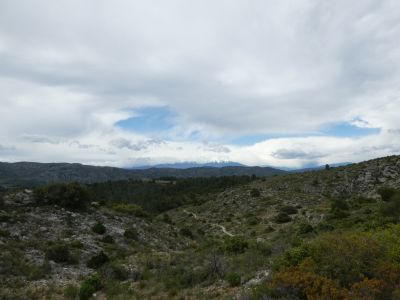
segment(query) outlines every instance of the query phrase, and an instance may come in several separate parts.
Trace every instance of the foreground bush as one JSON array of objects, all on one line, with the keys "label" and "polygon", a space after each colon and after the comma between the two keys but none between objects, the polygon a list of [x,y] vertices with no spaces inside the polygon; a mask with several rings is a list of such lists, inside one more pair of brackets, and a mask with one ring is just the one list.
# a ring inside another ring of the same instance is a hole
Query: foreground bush
[{"label": "foreground bush", "polygon": [[289,250],[282,258],[285,263],[281,263],[269,288],[274,298],[303,299],[397,299],[398,285],[400,278],[400,242],[398,237],[400,233],[400,225],[394,225],[387,229],[372,233],[358,232],[336,233],[325,234],[309,244]]},{"label": "foreground bush", "polygon": [[91,298],[91,297],[94,293],[102,288],[102,283],[98,275],[94,274],[86,279],[82,284],[79,290],[79,299],[82,300],[87,300]]}]

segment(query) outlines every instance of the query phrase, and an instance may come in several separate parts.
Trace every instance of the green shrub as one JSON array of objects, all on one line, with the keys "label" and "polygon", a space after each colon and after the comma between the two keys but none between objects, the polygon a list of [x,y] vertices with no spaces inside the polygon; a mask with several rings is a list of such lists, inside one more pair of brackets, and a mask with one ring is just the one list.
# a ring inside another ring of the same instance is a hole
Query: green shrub
[{"label": "green shrub", "polygon": [[72,248],[81,249],[84,247],[83,243],[79,240],[74,240],[70,242],[70,245]]},{"label": "green shrub", "polygon": [[295,207],[288,205],[282,207],[278,210],[282,213],[284,213],[288,215],[296,214],[297,213],[297,209]]},{"label": "green shrub", "polygon": [[227,275],[227,280],[230,286],[232,287],[236,287],[240,285],[241,283],[241,277],[238,273],[232,272]]},{"label": "green shrub", "polygon": [[137,240],[139,239],[139,235],[137,231],[134,227],[130,227],[130,228],[125,229],[124,233],[124,237],[127,239],[132,240]]},{"label": "green shrub", "polygon": [[79,290],[79,299],[82,300],[87,300],[91,298],[91,297],[94,293],[102,288],[102,284],[100,279],[98,275],[97,274],[93,274],[93,275],[87,278],[82,284]]},{"label": "green shrub", "polygon": [[106,228],[102,223],[98,221],[95,225],[91,228],[93,232],[94,232],[101,235],[105,233],[106,232]]},{"label": "green shrub", "polygon": [[298,233],[301,234],[306,234],[312,232],[314,231],[312,230],[314,230],[312,225],[308,223],[300,223],[298,229]]},{"label": "green shrub", "polygon": [[109,261],[109,257],[102,251],[96,255],[92,256],[88,261],[87,264],[86,264],[88,268],[96,269],[100,267]]},{"label": "green shrub", "polygon": [[128,279],[129,275],[129,271],[122,265],[115,262],[111,262],[104,265],[100,268],[99,272],[105,280],[112,280],[123,281]]},{"label": "green shrub", "polygon": [[229,253],[238,254],[243,253],[248,249],[249,245],[247,241],[244,238],[240,237],[230,237],[224,240],[223,248],[225,252]]},{"label": "green shrub", "polygon": [[396,189],[387,187],[380,187],[382,188],[378,189],[378,194],[381,196],[382,200],[386,202],[391,200],[391,199],[398,191]]},{"label": "green shrub", "polygon": [[62,243],[58,243],[50,246],[46,249],[45,253],[46,259],[51,260],[57,263],[73,263],[74,261],[72,256],[71,255],[68,245]]},{"label": "green shrub", "polygon": [[166,223],[168,224],[172,224],[172,220],[168,214],[166,213],[165,212],[162,216],[162,220]]},{"label": "green shrub", "polygon": [[333,217],[336,218],[341,219],[349,216],[349,211],[348,213],[349,207],[349,206],[347,202],[343,199],[339,198],[338,199],[334,199],[331,204],[331,208],[330,211]]},{"label": "green shrub", "polygon": [[274,221],[277,223],[284,223],[291,222],[292,220],[292,219],[288,214],[283,212],[280,212],[275,216]]},{"label": "green shrub", "polygon": [[193,239],[193,234],[191,230],[187,227],[182,228],[180,230],[180,234],[186,237]]},{"label": "green shrub", "polygon": [[45,187],[41,188],[35,190],[34,195],[38,203],[42,204],[57,205],[68,209],[75,210],[82,210],[87,208],[88,203],[90,203],[92,198],[88,188],[78,183],[58,183],[56,184],[52,184]]},{"label": "green shrub", "polygon": [[261,193],[260,193],[259,189],[253,188],[252,190],[251,188],[250,195],[250,196],[256,198],[256,197],[260,197]]},{"label": "green shrub", "polygon": [[310,250],[308,246],[306,245],[300,245],[302,246],[295,247],[291,249],[286,251],[283,255],[284,263],[285,266],[295,266],[302,262],[306,257],[310,256]]},{"label": "green shrub", "polygon": [[251,226],[254,226],[260,223],[260,219],[256,217],[249,217],[247,220],[247,224]]},{"label": "green shrub", "polygon": [[107,235],[103,237],[101,241],[104,243],[111,244],[115,243],[114,242],[114,238],[110,235]]},{"label": "green shrub", "polygon": [[64,289],[64,291],[63,293],[65,298],[68,299],[75,299],[79,292],[79,288],[76,286],[72,284],[68,284]]}]

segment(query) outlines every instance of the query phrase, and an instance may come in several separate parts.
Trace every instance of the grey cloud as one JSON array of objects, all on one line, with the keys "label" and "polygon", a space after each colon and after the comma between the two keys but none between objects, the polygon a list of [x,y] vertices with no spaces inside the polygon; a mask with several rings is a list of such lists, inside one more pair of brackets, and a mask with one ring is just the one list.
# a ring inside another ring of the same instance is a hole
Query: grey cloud
[{"label": "grey cloud", "polygon": [[147,149],[151,146],[165,144],[165,142],[160,140],[153,140],[153,139],[140,142],[133,143],[132,141],[122,138],[111,140],[110,144],[120,149],[126,148],[127,149],[135,151],[139,151]]},{"label": "grey cloud", "polygon": [[198,147],[201,149],[206,150],[204,151],[209,151],[219,153],[228,153],[232,151],[227,147],[227,146],[215,143],[208,142],[204,142],[202,147]]},{"label": "grey cloud", "polygon": [[17,150],[16,146],[9,146],[1,145],[0,143],[0,152],[12,152]]},{"label": "grey cloud", "polygon": [[[248,134],[296,134],[303,136],[320,129],[325,124],[351,121],[356,117],[374,127],[382,128],[383,133],[397,134],[400,105],[398,86],[400,78],[400,17],[400,2],[387,0],[337,1],[300,0],[291,2],[262,0],[248,1],[195,1],[173,0],[162,2],[117,0],[110,3],[92,0],[84,1],[72,0],[68,1],[32,0],[24,2],[3,0],[0,6],[0,136],[8,143],[13,143],[14,136],[29,135],[25,140],[44,148],[59,143],[84,150],[91,148],[93,144],[78,143],[71,145],[64,141],[78,140],[82,137],[97,137],[99,145],[104,141],[106,149],[110,144],[118,149],[145,151],[157,143],[144,135],[142,143],[116,139],[114,123],[127,118],[132,108],[149,105],[151,101],[167,107],[176,115],[176,126],[163,136],[152,135],[164,140],[187,141],[193,132],[199,132],[199,140],[218,140],[222,137],[238,137]],[[288,150],[274,152],[275,157],[320,157],[318,153]],[[198,150],[233,155],[234,149],[224,145],[200,145]],[[176,145],[177,152],[184,149]],[[113,161],[107,156],[104,161]]]},{"label": "grey cloud", "polygon": [[59,144],[60,142],[59,140],[53,139],[45,136],[37,135],[23,135],[23,137],[22,138],[27,141],[33,143],[42,143],[55,144]]},{"label": "grey cloud", "polygon": [[315,152],[307,152],[302,150],[284,149],[279,149],[272,153],[272,157],[279,159],[306,159],[311,160],[324,157],[325,155],[321,153]]}]

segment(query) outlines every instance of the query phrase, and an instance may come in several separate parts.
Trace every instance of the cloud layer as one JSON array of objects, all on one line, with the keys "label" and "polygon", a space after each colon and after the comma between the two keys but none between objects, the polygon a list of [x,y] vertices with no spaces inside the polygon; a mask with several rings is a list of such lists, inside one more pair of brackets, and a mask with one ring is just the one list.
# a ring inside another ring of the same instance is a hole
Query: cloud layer
[{"label": "cloud layer", "polygon": [[[0,6],[0,160],[70,161],[102,165],[128,166],[137,164],[188,161],[230,160],[250,164],[298,167],[305,165],[360,160],[400,152],[400,84],[400,3],[396,1],[337,1],[323,2],[315,0],[283,1],[182,1],[103,1],[61,1],[39,0],[21,1],[2,0]],[[379,133],[361,136],[339,136],[335,134],[335,124],[349,124],[361,128],[379,128]],[[251,145],[240,145],[233,141],[250,135],[266,136],[265,140]],[[137,124],[146,122],[146,130]]]}]

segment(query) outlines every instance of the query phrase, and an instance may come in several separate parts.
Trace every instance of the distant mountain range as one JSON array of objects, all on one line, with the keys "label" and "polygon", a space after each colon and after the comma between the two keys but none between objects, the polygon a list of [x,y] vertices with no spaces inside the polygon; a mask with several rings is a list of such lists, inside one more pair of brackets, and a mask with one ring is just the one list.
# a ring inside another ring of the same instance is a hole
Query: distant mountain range
[{"label": "distant mountain range", "polygon": [[34,186],[46,184],[52,182],[75,182],[89,183],[133,179],[152,179],[164,177],[175,177],[180,178],[243,175],[269,176],[288,173],[285,171],[268,167],[229,166],[214,167],[212,166],[205,166],[185,168],[170,168],[154,167],[143,169],[124,169],[120,168],[92,166],[73,163],[42,163],[26,162],[10,163],[0,162],[0,186],[7,187],[30,186]]},{"label": "distant mountain range", "polygon": [[229,161],[225,161],[219,162],[218,161],[214,162],[201,163],[193,162],[186,162],[174,163],[166,164],[148,165],[142,166],[132,167],[132,169],[146,169],[155,168],[159,169],[161,168],[163,169],[167,168],[178,169],[187,169],[191,168],[208,167],[220,168],[225,167],[244,167],[245,165],[235,162]]}]

